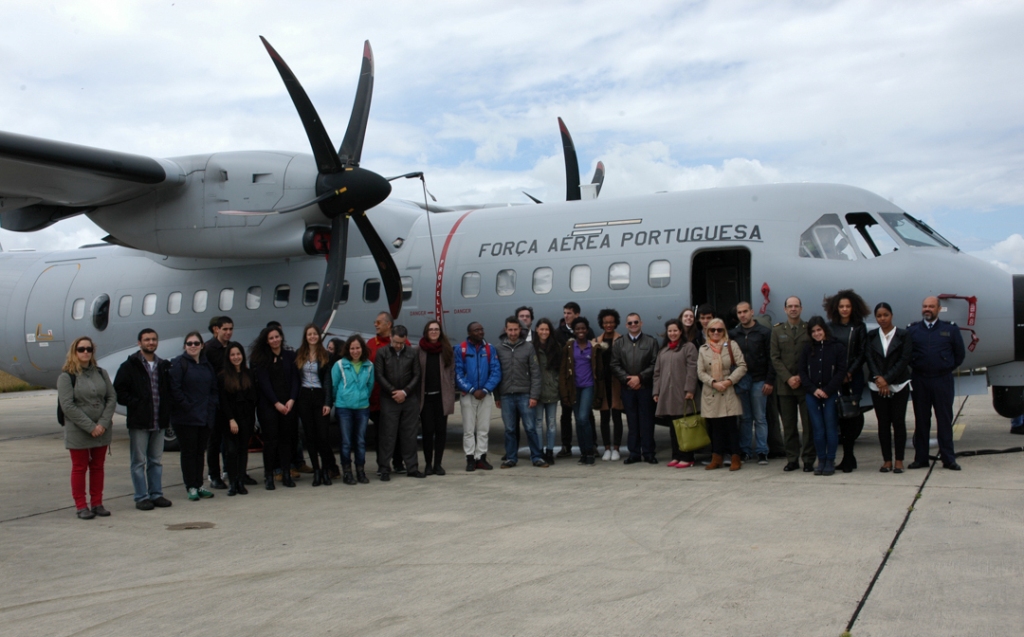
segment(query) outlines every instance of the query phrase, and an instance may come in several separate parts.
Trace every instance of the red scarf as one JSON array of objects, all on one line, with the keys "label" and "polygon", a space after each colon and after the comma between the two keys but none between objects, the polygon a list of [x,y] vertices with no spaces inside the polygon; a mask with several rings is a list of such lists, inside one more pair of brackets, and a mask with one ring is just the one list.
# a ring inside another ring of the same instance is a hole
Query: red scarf
[{"label": "red scarf", "polygon": [[442,349],[442,342],[439,340],[431,343],[428,339],[422,339],[419,344],[420,349],[430,354],[439,354]]},{"label": "red scarf", "polygon": [[682,341],[678,340],[676,341],[669,341],[668,346],[669,350],[673,350],[677,349],[677,348],[681,342]]}]

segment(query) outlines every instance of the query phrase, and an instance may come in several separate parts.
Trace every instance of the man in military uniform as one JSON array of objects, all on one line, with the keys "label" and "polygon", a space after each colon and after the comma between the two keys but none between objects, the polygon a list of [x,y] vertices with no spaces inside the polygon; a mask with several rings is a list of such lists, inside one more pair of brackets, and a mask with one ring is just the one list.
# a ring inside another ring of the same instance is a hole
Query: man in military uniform
[{"label": "man in military uniform", "polygon": [[[803,456],[805,473],[813,471],[816,454],[805,398],[805,389],[801,387],[798,367],[800,354],[810,341],[806,322],[801,319],[802,303],[796,296],[786,298],[785,305],[787,321],[775,324],[772,329],[770,355],[776,374],[775,390],[778,395],[778,403],[784,431],[786,453],[788,462],[783,471],[793,471],[800,468],[799,459]],[[801,438],[797,428],[797,417],[798,411],[802,429],[802,454],[801,448]]]},{"label": "man in military uniform", "polygon": [[939,320],[940,302],[937,297],[931,296],[924,299],[922,306],[922,320],[908,326],[908,334],[913,346],[911,385],[915,422],[913,441],[915,450],[915,459],[907,468],[914,469],[929,467],[929,444],[932,409],[935,413],[939,453],[944,468],[958,471],[962,468],[955,460],[952,429],[954,393],[954,381],[952,372],[961,365],[965,357],[965,348],[959,328],[953,323]]}]

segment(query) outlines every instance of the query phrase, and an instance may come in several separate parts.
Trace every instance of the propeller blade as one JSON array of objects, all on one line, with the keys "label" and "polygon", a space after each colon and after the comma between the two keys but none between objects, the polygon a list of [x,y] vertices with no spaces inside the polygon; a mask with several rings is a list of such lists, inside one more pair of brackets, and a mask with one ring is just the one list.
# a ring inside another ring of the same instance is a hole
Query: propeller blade
[{"label": "propeller blade", "polygon": [[314,323],[321,327],[322,332],[326,333],[334,319],[340,300],[344,282],[347,251],[348,217],[343,214],[332,219],[330,246],[328,254],[327,267],[314,318]]},{"label": "propeller blade", "polygon": [[598,196],[600,192],[605,178],[605,168],[603,162],[599,161],[598,163],[591,183],[597,185],[596,192]]},{"label": "propeller blade", "polygon": [[561,117],[558,120],[561,136],[565,161],[566,177],[566,201],[575,201],[581,199],[581,194],[578,162],[576,153],[573,142],[568,130]]},{"label": "propeller blade", "polygon": [[401,278],[397,267],[389,251],[364,212],[354,214],[353,218],[376,263],[382,279],[388,302],[391,315],[397,320],[402,304],[402,289]]},{"label": "propeller blade", "polygon": [[364,44],[362,64],[358,86],[347,130],[339,151],[340,160],[347,166],[358,166],[360,161],[362,148],[370,109],[374,77],[374,63],[372,50],[368,39]]},{"label": "propeller blade", "polygon": [[535,203],[538,204],[544,203],[542,201],[526,192],[527,191],[522,191],[524,195],[525,195]]},{"label": "propeller blade", "polygon": [[260,36],[260,38],[277,68],[303,124],[308,137],[320,174],[340,172],[344,166],[334,149],[331,141],[316,111],[306,93],[297,79],[283,59],[270,44],[266,39]]}]

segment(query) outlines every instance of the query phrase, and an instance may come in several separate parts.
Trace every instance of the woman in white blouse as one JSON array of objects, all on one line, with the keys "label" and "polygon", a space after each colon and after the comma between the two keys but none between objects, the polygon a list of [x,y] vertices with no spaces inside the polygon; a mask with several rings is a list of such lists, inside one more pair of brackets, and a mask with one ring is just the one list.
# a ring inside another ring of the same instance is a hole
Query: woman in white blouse
[{"label": "woman in white blouse", "polygon": [[[884,462],[879,472],[903,473],[903,462],[906,443],[906,413],[910,389],[912,345],[905,329],[894,327],[892,309],[888,303],[882,302],[875,307],[874,314],[879,328],[867,333],[866,357],[871,379],[869,383],[878,423],[878,432]],[[895,446],[895,466],[893,466],[893,446]]]}]

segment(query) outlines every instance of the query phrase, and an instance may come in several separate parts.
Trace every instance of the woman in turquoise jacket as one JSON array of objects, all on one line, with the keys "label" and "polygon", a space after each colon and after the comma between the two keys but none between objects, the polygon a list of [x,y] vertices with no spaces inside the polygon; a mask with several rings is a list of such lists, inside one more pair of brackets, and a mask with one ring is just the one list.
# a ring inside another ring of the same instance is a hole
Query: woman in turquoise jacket
[{"label": "woman in turquoise jacket", "polygon": [[[342,356],[332,368],[332,385],[334,392],[334,403],[339,422],[341,437],[341,459],[343,471],[343,483],[350,485],[358,483],[367,484],[369,481],[365,473],[365,437],[369,413],[370,395],[374,385],[374,367],[369,358],[369,352],[362,337],[357,334],[350,337],[344,346]],[[354,450],[355,455],[356,475],[352,473],[351,455]]]}]

